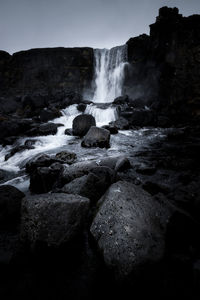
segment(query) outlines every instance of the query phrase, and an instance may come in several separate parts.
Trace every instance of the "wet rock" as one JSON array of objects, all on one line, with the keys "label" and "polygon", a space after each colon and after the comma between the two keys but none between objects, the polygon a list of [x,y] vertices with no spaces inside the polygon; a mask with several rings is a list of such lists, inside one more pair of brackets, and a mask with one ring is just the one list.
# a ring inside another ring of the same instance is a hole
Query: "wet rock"
[{"label": "wet rock", "polygon": [[52,194],[47,194],[24,197],[22,204],[22,215],[21,238],[24,241],[28,241],[33,247],[36,242],[42,242],[50,246],[55,246],[57,247],[71,240],[80,233],[84,225],[87,216],[89,205],[89,199],[76,195],[70,195],[59,193]]},{"label": "wet rock", "polygon": [[115,166],[115,171],[118,172],[122,172],[130,168],[131,167],[130,160],[129,162],[128,158],[124,157],[122,157],[118,159]]},{"label": "wet rock", "polygon": [[71,164],[75,162],[77,158],[76,154],[72,152],[64,151],[57,153],[55,157],[57,159],[60,161],[63,161],[64,163]]},{"label": "wet rock", "polygon": [[44,154],[40,154],[30,160],[26,163],[26,171],[27,173],[31,173],[35,171],[38,167],[48,167],[54,163],[58,161],[57,160],[55,157],[51,157],[48,155]]},{"label": "wet rock", "polygon": [[92,126],[96,126],[96,122],[95,119],[92,115],[86,114],[82,114],[84,115],[78,115],[73,121],[72,130],[73,128],[73,135],[78,136],[84,136],[88,132],[91,127]]},{"label": "wet rock", "polygon": [[67,135],[72,136],[73,134],[73,132],[71,128],[67,128],[64,133],[66,134],[64,135]]},{"label": "wet rock", "polygon": [[117,104],[118,105],[122,104],[122,105],[126,103],[127,102],[129,102],[129,98],[128,95],[123,95],[125,96],[120,96],[114,99],[113,104]]},{"label": "wet rock", "polygon": [[112,125],[105,125],[101,127],[109,131],[111,135],[112,134],[117,134],[118,132],[118,130],[116,126]]},{"label": "wet rock", "polygon": [[11,153],[6,154],[5,157],[5,161],[6,161],[16,154],[17,153],[21,152],[25,150],[28,150],[33,149],[35,148],[31,145],[27,143],[26,145],[17,146],[13,148],[10,152]]},{"label": "wet rock", "polygon": [[51,109],[53,110],[49,109],[44,109],[40,112],[39,117],[41,122],[46,122],[52,120],[61,116],[61,114],[59,110]]},{"label": "wet rock", "polygon": [[12,186],[8,185],[2,185],[0,188],[0,229],[8,229],[12,228],[16,229],[20,222],[20,218],[21,214],[20,212],[21,208],[21,201],[24,196],[24,194],[16,188]]},{"label": "wet rock", "polygon": [[54,163],[49,167],[37,167],[30,175],[30,184],[29,188],[32,193],[40,194],[41,193],[46,193],[52,190],[52,189],[54,185],[58,179],[63,169],[63,168],[62,164],[58,163]]},{"label": "wet rock", "polygon": [[108,167],[110,169],[114,170],[116,163],[119,157],[108,157],[110,158],[105,158],[96,160],[79,162],[69,166],[63,166],[63,171],[60,175],[60,181],[58,186],[61,187],[75,179],[88,174],[97,167],[102,166]]},{"label": "wet rock", "polygon": [[106,265],[115,271],[116,276],[123,277],[129,275],[132,271],[136,271],[150,263],[155,263],[159,261],[163,258],[165,251],[165,233],[169,217],[171,213],[167,205],[156,201],[139,187],[127,182],[120,181],[112,185],[107,192],[101,199],[99,203],[100,207],[92,224],[90,231],[96,241],[104,259]]},{"label": "wet rock", "polygon": [[73,180],[62,188],[61,191],[70,194],[78,194],[85,197],[89,198],[92,202],[96,201],[104,194],[107,189],[115,180],[115,172],[109,168],[107,167],[97,167],[93,169],[92,169],[90,173],[87,175],[82,176]]},{"label": "wet rock", "polygon": [[74,179],[89,174],[90,171],[97,166],[97,165],[96,161],[86,161],[82,162],[76,163],[70,166],[64,166],[62,174],[60,176],[60,180],[59,185],[61,188],[64,184],[68,183]]},{"label": "wet rock", "polygon": [[109,148],[110,146],[109,141],[110,143],[110,133],[109,131],[105,129],[92,126],[84,138],[81,144],[81,146],[86,147],[92,147]]},{"label": "wet rock", "polygon": [[77,105],[77,110],[81,112],[84,112],[87,106],[87,104],[83,103],[81,103]]},{"label": "wet rock", "polygon": [[57,132],[57,128],[60,126],[64,126],[60,124],[48,123],[46,124],[38,125],[32,129],[28,132],[27,131],[27,135],[34,136],[40,136],[55,135]]},{"label": "wet rock", "polygon": [[30,148],[31,147],[35,148],[34,147],[34,146],[37,141],[38,140],[34,140],[28,139],[24,142],[24,146],[26,146]]},{"label": "wet rock", "polygon": [[0,169],[0,182],[2,183],[7,181],[15,177],[16,177],[16,173],[11,171],[3,170],[5,169]]},{"label": "wet rock", "polygon": [[119,130],[122,130],[129,129],[129,124],[128,120],[124,119],[126,118],[121,117],[119,118],[115,121],[109,123],[110,126],[114,126],[115,127]]}]

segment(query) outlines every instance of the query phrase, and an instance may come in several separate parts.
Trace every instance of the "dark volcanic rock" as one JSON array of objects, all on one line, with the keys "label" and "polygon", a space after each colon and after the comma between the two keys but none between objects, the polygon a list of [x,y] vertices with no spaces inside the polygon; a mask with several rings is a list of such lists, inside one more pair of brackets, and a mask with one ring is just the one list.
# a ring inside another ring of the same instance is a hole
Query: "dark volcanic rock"
[{"label": "dark volcanic rock", "polygon": [[109,123],[109,126],[113,126],[120,130],[129,129],[129,124],[128,120],[124,119],[126,118],[121,117],[119,118],[115,121]]},{"label": "dark volcanic rock", "polygon": [[77,105],[77,110],[81,112],[84,112],[87,106],[87,104],[83,103],[81,103]]},{"label": "dark volcanic rock", "polygon": [[23,241],[27,241],[33,246],[37,242],[42,242],[50,246],[59,246],[69,241],[77,235],[82,229],[87,216],[89,205],[89,199],[76,195],[69,195],[60,193],[56,194],[49,194],[29,196],[23,199],[22,206],[22,215],[21,238]]},{"label": "dark volcanic rock", "polygon": [[44,154],[40,154],[30,160],[26,163],[26,172],[29,173],[33,172],[39,167],[48,167],[54,163],[57,162],[57,158],[56,160],[55,157],[51,157],[48,155]]},{"label": "dark volcanic rock", "polygon": [[150,25],[150,36],[144,35],[131,39],[127,42],[129,67],[125,77],[125,91],[133,100],[139,98],[146,98],[147,104],[150,98],[154,98],[153,105],[157,112],[163,116],[167,117],[171,124],[184,124],[190,122],[198,122],[200,105],[199,96],[200,86],[199,82],[200,70],[199,50],[200,44],[200,16],[196,15],[184,17],[180,14],[177,8],[172,8],[164,7],[159,10],[159,15],[154,24]]},{"label": "dark volcanic rock", "polygon": [[38,167],[35,171],[30,174],[30,186],[29,188],[31,192],[39,194],[42,193],[46,193],[52,190],[52,189],[54,185],[58,180],[63,168],[62,164],[58,163],[54,163],[49,166],[51,167]]},{"label": "dark volcanic rock", "polygon": [[46,122],[52,120],[61,116],[61,114],[59,110],[51,109],[53,110],[48,109],[44,109],[40,112],[39,117],[41,121],[42,122]]},{"label": "dark volcanic rock", "polygon": [[12,186],[8,185],[4,185],[0,186],[0,229],[4,229],[6,228],[10,229],[12,228],[16,229],[20,222],[21,210],[21,201],[24,196],[24,194],[16,188]]},{"label": "dark volcanic rock", "polygon": [[101,127],[111,132],[109,133],[111,134],[117,134],[118,132],[118,130],[116,126],[112,125],[105,125]]},{"label": "dark volcanic rock", "polygon": [[158,261],[163,258],[165,250],[165,233],[169,217],[171,213],[169,207],[163,203],[156,202],[146,193],[140,188],[130,183],[121,181],[112,185],[100,201],[100,206],[96,216],[95,217],[90,230],[98,245],[98,246],[102,253],[106,265],[114,270],[117,276],[123,277],[129,274],[134,270],[137,270],[141,268],[146,264]]},{"label": "dark volcanic rock", "polygon": [[[76,178],[83,177],[81,176],[88,175],[93,169],[94,171],[96,167],[101,166],[108,167],[108,169],[110,169],[114,170],[116,163],[119,158],[120,157],[111,157],[107,158],[99,159],[97,161],[93,160],[89,161],[85,161],[76,163],[69,166],[64,166],[62,174],[61,173],[60,178],[59,187],[61,187],[65,184],[69,183],[70,182]],[[98,176],[99,175],[95,173],[95,175],[97,175]],[[97,169],[100,170],[102,169]]]},{"label": "dark volcanic rock", "polygon": [[130,160],[129,162],[128,158],[124,157],[122,157],[118,159],[115,166],[115,171],[117,172],[121,172],[130,168],[131,167]]},{"label": "dark volcanic rock", "polygon": [[71,128],[67,128],[65,131],[65,135],[67,135],[72,136],[73,134],[73,132]]},{"label": "dark volcanic rock", "polygon": [[105,129],[92,126],[84,138],[81,144],[81,146],[86,147],[92,147],[109,148],[110,146],[110,133],[109,131]]},{"label": "dark volcanic rock", "polygon": [[76,154],[72,152],[64,151],[57,153],[55,157],[57,159],[62,162],[63,161],[64,163],[71,164],[75,162],[77,158]]},{"label": "dark volcanic rock", "polygon": [[[33,120],[26,120],[15,118],[2,118],[4,119],[0,119],[0,144],[7,144],[7,142],[6,142],[8,137],[15,137],[12,139],[16,139],[16,136],[22,136],[30,129],[33,122],[31,121]],[[8,140],[8,144],[10,144],[9,142]]]},{"label": "dark volcanic rock", "polygon": [[122,105],[126,103],[127,102],[129,102],[129,98],[128,95],[124,95],[126,96],[120,96],[114,99],[113,104],[118,104],[116,105],[122,104]]},{"label": "dark volcanic rock", "polygon": [[[45,48],[43,49],[33,49],[16,53],[11,56],[4,56],[0,65],[0,76],[1,94],[15,95],[17,94],[23,96],[31,97],[35,106],[45,107],[39,98],[43,98],[48,101],[48,103],[55,101],[59,104],[67,97],[68,98],[66,106],[71,104],[70,93],[75,92],[81,93],[83,89],[87,89],[89,86],[93,76],[93,48]],[[28,100],[26,104],[30,105]]]},{"label": "dark volcanic rock", "polygon": [[91,170],[89,174],[75,179],[73,180],[62,188],[61,191],[70,194],[78,194],[82,196],[86,197],[93,201],[95,201],[99,199],[105,192],[110,185],[115,182],[115,172],[111,169],[107,167],[100,166]]},{"label": "dark volcanic rock", "polygon": [[94,117],[91,115],[87,114],[83,114],[76,117],[75,118],[73,121],[73,126],[72,124],[73,131],[73,135],[78,136],[83,136],[87,133],[91,126],[96,126],[96,122]]},{"label": "dark volcanic rock", "polygon": [[57,128],[62,125],[58,124],[52,123],[45,123],[47,124],[38,125],[32,129],[28,132],[27,133],[28,135],[33,136],[40,136],[55,135],[57,132]]}]

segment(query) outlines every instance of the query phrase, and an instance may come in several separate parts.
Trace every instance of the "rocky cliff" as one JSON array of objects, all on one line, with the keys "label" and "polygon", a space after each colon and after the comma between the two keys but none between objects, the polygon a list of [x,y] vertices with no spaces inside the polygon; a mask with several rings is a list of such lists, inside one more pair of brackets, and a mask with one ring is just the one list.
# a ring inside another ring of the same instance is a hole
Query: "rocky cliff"
[{"label": "rocky cliff", "polygon": [[125,85],[127,93],[133,98],[145,98],[146,103],[150,105],[160,113],[169,117],[174,121],[185,122],[188,116],[196,119],[200,114],[200,22],[200,15],[195,15],[188,17],[183,17],[179,12],[177,8],[172,8],[164,7],[159,10],[159,15],[154,24],[150,25],[150,36],[146,35],[142,35],[136,38],[132,38],[127,42],[128,48],[128,58],[130,65],[127,69],[126,80]]},{"label": "rocky cliff", "polygon": [[6,103],[7,99],[13,103],[13,97],[18,97],[18,101],[20,102],[20,98],[26,95],[47,97],[49,102],[51,98],[57,97],[59,102],[61,97],[58,97],[62,93],[63,97],[73,92],[81,94],[83,89],[87,89],[93,77],[93,48],[47,48],[45,49],[34,49],[26,51],[22,51],[14,54],[12,56],[2,50],[0,53],[0,97],[4,97]]}]

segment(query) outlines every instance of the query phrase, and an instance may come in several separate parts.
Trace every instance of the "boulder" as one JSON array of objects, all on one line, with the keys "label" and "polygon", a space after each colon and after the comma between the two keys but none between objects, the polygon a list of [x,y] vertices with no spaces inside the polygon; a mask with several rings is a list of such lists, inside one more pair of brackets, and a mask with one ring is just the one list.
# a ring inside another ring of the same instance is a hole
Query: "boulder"
[{"label": "boulder", "polygon": [[22,199],[24,196],[24,194],[16,188],[10,185],[2,185],[0,188],[0,229],[8,229],[12,228],[16,229],[20,222],[20,217],[21,203]]},{"label": "boulder", "polygon": [[61,115],[60,111],[55,109],[54,110],[52,109],[44,109],[40,112],[39,117],[41,122],[47,122],[56,118],[60,117]]},{"label": "boulder", "polygon": [[101,127],[111,132],[109,133],[111,134],[117,134],[118,132],[118,130],[116,126],[112,125],[105,125]]},{"label": "boulder", "polygon": [[81,144],[81,146],[86,147],[92,147],[109,148],[110,146],[109,141],[110,143],[110,133],[109,131],[105,129],[92,126],[84,138]]},{"label": "boulder", "polygon": [[158,202],[140,188],[128,182],[120,181],[111,186],[105,195],[99,200],[99,209],[94,219],[90,230],[103,256],[106,265],[114,271],[116,276],[123,277],[128,275],[133,271],[139,270],[146,264],[155,263],[161,260],[165,252],[165,236],[168,220],[171,214],[171,209],[163,202]]},{"label": "boulder", "polygon": [[86,114],[82,114],[84,115],[78,115],[73,121],[72,130],[73,128],[73,135],[77,136],[81,136],[81,137],[85,135],[89,130],[91,126],[96,126],[96,122],[94,117],[92,115]]},{"label": "boulder", "polygon": [[35,171],[30,174],[30,186],[29,188],[31,192],[39,194],[42,193],[46,193],[50,191],[53,187],[55,183],[58,179],[63,169],[63,168],[62,164],[58,163],[54,163],[49,167],[39,167],[35,169]]},{"label": "boulder", "polygon": [[77,178],[73,180],[69,183],[65,185],[64,186],[61,190],[63,192],[71,194],[78,194],[86,197],[93,201],[95,201],[99,199],[105,192],[110,185],[114,182],[115,178],[115,174],[113,170],[107,167],[97,167],[93,169],[92,169],[90,173],[79,178]]},{"label": "boulder", "polygon": [[115,171],[118,172],[122,172],[130,168],[131,167],[130,160],[129,162],[128,158],[124,157],[120,157],[117,161],[115,167]]},{"label": "boulder", "polygon": [[55,135],[57,132],[57,128],[60,126],[64,126],[60,124],[49,123],[45,123],[47,124],[38,125],[33,128],[29,131],[28,130],[27,135],[34,136],[40,136]]},{"label": "boulder", "polygon": [[129,102],[129,98],[128,95],[123,95],[125,96],[120,96],[114,99],[113,104],[117,104],[118,105],[122,104],[122,105],[128,102]]},{"label": "boulder", "polygon": [[116,163],[119,158],[120,157],[107,157],[109,158],[104,158],[96,160],[86,161],[75,163],[73,165],[67,166],[65,165],[64,164],[62,173],[60,174],[60,178],[59,187],[61,187],[75,179],[88,174],[93,171],[94,173],[95,168],[99,166],[104,166],[109,168],[110,169],[114,170]]},{"label": "boulder", "polygon": [[22,202],[22,214],[21,237],[22,241],[28,241],[33,247],[37,242],[41,242],[50,246],[55,246],[57,247],[73,239],[77,235],[79,234],[82,229],[87,216],[89,205],[89,199],[76,195],[70,195],[59,193],[52,194],[45,194],[25,197]]},{"label": "boulder", "polygon": [[45,154],[40,154],[35,157],[29,160],[26,164],[26,171],[27,173],[31,173],[37,169],[39,167],[48,167],[54,163],[57,162],[57,158],[56,160],[55,157],[50,157],[49,155]]},{"label": "boulder", "polygon": [[124,119],[126,118],[121,117],[119,118],[115,121],[109,123],[109,126],[115,127],[119,130],[122,130],[129,129],[129,124],[128,120]]},{"label": "boulder", "polygon": [[84,112],[87,106],[87,104],[83,103],[81,103],[77,105],[77,110],[81,112]]},{"label": "boulder", "polygon": [[69,128],[65,129],[65,133],[64,131],[65,135],[67,135],[72,136],[73,134],[73,132],[71,128]]},{"label": "boulder", "polygon": [[77,157],[75,153],[66,151],[62,151],[62,152],[57,153],[55,157],[57,159],[61,162],[65,163],[70,164],[74,163],[76,161]]}]

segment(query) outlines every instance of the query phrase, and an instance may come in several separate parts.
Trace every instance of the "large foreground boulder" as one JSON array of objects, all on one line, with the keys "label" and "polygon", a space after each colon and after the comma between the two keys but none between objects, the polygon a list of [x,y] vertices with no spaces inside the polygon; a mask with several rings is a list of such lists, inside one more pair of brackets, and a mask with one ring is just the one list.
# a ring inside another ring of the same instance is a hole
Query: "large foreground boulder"
[{"label": "large foreground boulder", "polygon": [[165,233],[170,215],[170,210],[167,205],[158,202],[145,192],[139,187],[124,181],[120,181],[111,185],[111,186],[106,194],[100,199],[100,207],[93,222],[90,230],[100,249],[104,258],[106,265],[114,270],[115,274],[120,277],[123,277],[129,274],[133,271],[136,271],[148,263],[157,262],[163,257],[165,250]]},{"label": "large foreground boulder", "polygon": [[41,242],[50,246],[59,246],[64,243],[68,242],[80,233],[87,215],[89,206],[89,199],[76,195],[69,195],[60,193],[58,194],[45,194],[25,197],[22,202],[22,214],[21,237],[22,241],[28,241],[33,247],[36,242]]},{"label": "large foreground boulder", "polygon": [[105,129],[92,126],[84,138],[81,144],[84,147],[96,147],[105,148],[109,148],[110,146],[109,141],[110,143],[110,133],[109,131]]},{"label": "large foreground boulder", "polygon": [[82,137],[83,136],[87,133],[91,126],[96,126],[96,122],[94,117],[92,115],[86,114],[81,114],[83,115],[78,115],[73,121],[73,126],[72,124],[73,131],[73,135]]}]

